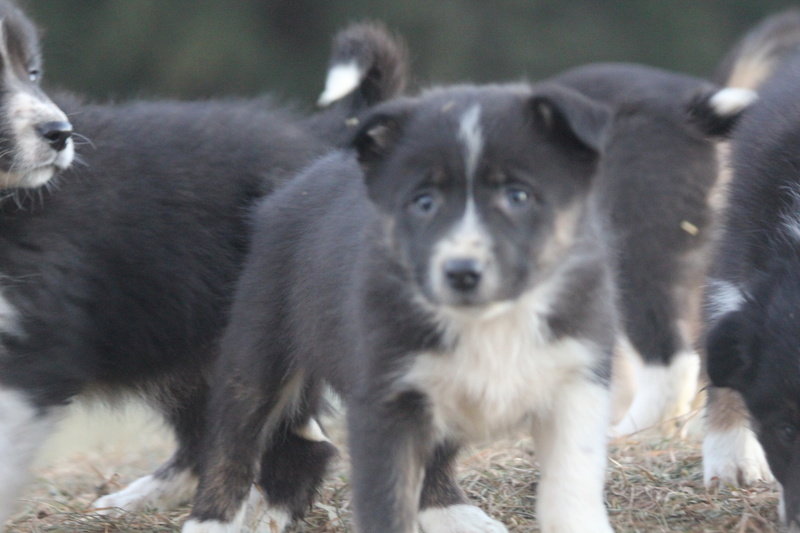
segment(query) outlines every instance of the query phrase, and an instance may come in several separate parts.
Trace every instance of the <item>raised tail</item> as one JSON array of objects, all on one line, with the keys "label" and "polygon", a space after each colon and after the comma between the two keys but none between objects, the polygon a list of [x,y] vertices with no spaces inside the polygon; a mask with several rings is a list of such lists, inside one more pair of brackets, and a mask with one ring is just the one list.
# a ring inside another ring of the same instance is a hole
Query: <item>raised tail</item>
[{"label": "raised tail", "polygon": [[722,86],[756,90],[775,70],[782,61],[800,50],[800,9],[792,8],[766,18],[746,33],[725,57],[716,70],[713,80]]},{"label": "raised tail", "polygon": [[318,101],[319,106],[326,106],[345,103],[355,112],[401,94],[405,89],[408,79],[409,62],[407,49],[403,40],[389,31],[383,24],[375,22],[353,24],[335,35],[325,87]]}]

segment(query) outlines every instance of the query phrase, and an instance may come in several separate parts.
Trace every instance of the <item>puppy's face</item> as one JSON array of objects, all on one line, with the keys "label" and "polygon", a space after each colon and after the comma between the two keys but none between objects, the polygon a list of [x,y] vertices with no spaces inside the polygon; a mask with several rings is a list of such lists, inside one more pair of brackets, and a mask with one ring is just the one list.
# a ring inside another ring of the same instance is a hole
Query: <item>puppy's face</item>
[{"label": "puppy's face", "polygon": [[707,342],[709,376],[715,386],[732,388],[740,392],[744,399],[751,417],[751,424],[764,450],[772,472],[783,488],[783,505],[786,521],[800,528],[800,291],[800,276],[794,260],[768,268],[752,293],[743,299],[738,309],[722,317],[709,331]]},{"label": "puppy's face", "polygon": [[41,58],[36,30],[30,21],[16,8],[7,4],[0,4],[0,82],[2,89],[0,100],[0,188],[25,187],[35,187],[46,183],[57,170],[67,168],[73,160],[74,150],[71,137],[72,127],[66,116],[45,94],[39,86],[41,75]]},{"label": "puppy's face", "polygon": [[416,100],[399,101],[379,110],[367,121],[356,141],[371,197],[385,218],[386,241],[392,252],[407,269],[420,294],[433,306],[476,307],[513,299],[532,286],[538,277],[555,263],[574,238],[588,186],[596,164],[597,149],[608,119],[606,110],[572,92],[558,87],[549,87],[538,93],[527,90],[495,87],[440,90]]}]

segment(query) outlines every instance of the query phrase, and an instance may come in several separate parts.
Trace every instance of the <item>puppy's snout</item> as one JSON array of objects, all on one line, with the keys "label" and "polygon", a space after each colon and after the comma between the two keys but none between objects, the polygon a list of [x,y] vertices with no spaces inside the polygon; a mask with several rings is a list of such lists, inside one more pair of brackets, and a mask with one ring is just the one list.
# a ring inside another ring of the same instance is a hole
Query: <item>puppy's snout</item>
[{"label": "puppy's snout", "polygon": [[44,139],[55,151],[62,151],[66,146],[67,142],[72,135],[72,126],[70,122],[64,121],[51,121],[38,124],[36,130],[40,137]]},{"label": "puppy's snout", "polygon": [[450,287],[458,291],[464,292],[468,292],[475,289],[479,285],[482,275],[482,266],[476,259],[452,259],[447,261],[444,266],[445,276]]}]

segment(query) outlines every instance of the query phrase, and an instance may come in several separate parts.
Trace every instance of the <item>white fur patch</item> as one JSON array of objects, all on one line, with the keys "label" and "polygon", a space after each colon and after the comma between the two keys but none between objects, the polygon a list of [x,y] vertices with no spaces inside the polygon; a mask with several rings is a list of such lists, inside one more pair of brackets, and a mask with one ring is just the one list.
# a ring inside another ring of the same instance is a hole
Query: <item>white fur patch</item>
[{"label": "white fur patch", "polygon": [[0,387],[0,525],[6,520],[16,502],[20,492],[28,478],[28,469],[37,451],[45,439],[52,431],[62,408],[54,409],[45,414],[40,413],[21,392]]},{"label": "white fur patch", "polygon": [[759,480],[769,481],[773,480],[764,452],[755,435],[747,424],[721,431],[708,430],[703,442],[703,456],[704,480],[706,487],[711,488],[719,484],[724,484],[748,486]]},{"label": "white fur patch", "polygon": [[191,519],[184,523],[181,533],[240,533],[244,519],[245,513],[247,509],[247,502],[245,502],[231,522],[221,522],[216,520],[202,521]]},{"label": "white fur patch", "polygon": [[67,168],[72,162],[74,155],[74,147],[72,139],[68,140],[64,149],[60,151],[54,150],[47,141],[40,136],[36,129],[39,124],[50,122],[68,122],[67,117],[57,106],[50,101],[20,89],[14,89],[17,84],[11,83],[11,91],[5,102],[8,112],[7,119],[13,133],[13,160],[11,169],[6,172],[0,172],[0,187],[37,187],[47,182],[54,174],[57,169]]},{"label": "white fur patch", "polygon": [[780,522],[784,524],[786,523],[786,507],[784,497],[784,491],[783,487],[781,483],[776,481],[778,489],[779,495],[779,500],[778,513]]},{"label": "white fur patch", "polygon": [[464,149],[464,158],[467,183],[471,183],[474,178],[478,162],[482,154],[484,143],[484,139],[482,130],[480,126],[480,116],[481,110],[480,106],[476,104],[466,111],[460,120],[458,138],[462,142]]},{"label": "white fur patch", "polygon": [[250,491],[247,504],[248,508],[247,517],[245,524],[246,530],[252,533],[281,533],[291,524],[292,520],[291,513],[286,509],[268,505],[260,490],[253,486]]},{"label": "white fur patch", "polygon": [[[603,499],[607,458],[606,433],[609,421],[610,394],[607,388],[584,378],[574,377],[559,383],[550,410],[535,417],[532,426],[536,455],[541,465],[541,479],[538,486],[537,511],[541,530],[547,532],[592,533],[612,533]],[[537,382],[531,387],[538,387],[541,382]]]},{"label": "white fur patch", "polygon": [[418,521],[423,533],[507,533],[507,528],[500,522],[491,518],[481,509],[472,505],[461,504],[440,508],[429,508],[419,512]]},{"label": "white fur patch", "polygon": [[456,346],[451,353],[427,353],[418,355],[405,379],[427,394],[431,400],[434,422],[441,435],[465,436],[471,439],[482,439],[517,426],[533,413],[550,409],[564,382],[576,379],[588,379],[589,369],[597,360],[597,352],[586,343],[570,338],[550,343],[546,317],[559,284],[553,282],[543,284],[513,302],[494,304],[481,315],[442,310],[440,318],[447,344]]},{"label": "white fur patch", "polygon": [[173,509],[182,504],[192,499],[197,486],[197,477],[188,471],[178,473],[169,479],[159,479],[150,474],[134,481],[124,489],[97,499],[92,505],[92,509],[96,510],[99,514],[114,514],[120,511],[135,511],[147,509],[160,510],[164,511]]},{"label": "white fur patch", "polygon": [[783,228],[789,238],[795,241],[800,241],[800,187],[795,184],[784,189],[792,200],[790,207],[782,212],[781,216]]},{"label": "white fur patch", "polygon": [[22,333],[18,320],[19,316],[15,307],[0,293],[0,332],[7,334],[18,335]]},{"label": "white fur patch", "polygon": [[712,323],[726,314],[738,310],[745,299],[741,290],[732,283],[724,280],[716,279],[711,279],[708,284],[708,291],[709,295],[707,299],[706,310],[708,317],[708,321]]},{"label": "white fur patch", "polygon": [[700,358],[694,351],[676,354],[669,366],[642,364],[636,371],[637,391],[632,404],[620,423],[613,430],[616,435],[627,435],[669,423],[669,427],[660,427],[661,431],[670,434],[675,432],[669,429],[680,429],[680,434],[684,435],[686,426],[679,418],[685,416],[692,410],[691,405],[698,391],[698,380],[700,368]]},{"label": "white fur patch", "polygon": [[355,61],[347,63],[334,65],[328,72],[324,89],[318,100],[318,105],[322,106],[326,106],[348,95],[359,86],[364,74],[362,70]]},{"label": "white fur patch", "polygon": [[709,101],[710,105],[719,116],[724,117],[734,115],[739,113],[752,104],[757,98],[757,93],[749,89],[728,87],[723,89],[714,94]]},{"label": "white fur patch", "polygon": [[449,260],[458,259],[470,259],[476,261],[481,267],[481,282],[477,292],[490,298],[497,289],[500,281],[500,276],[492,259],[493,238],[481,221],[474,200],[470,195],[467,200],[463,217],[444,238],[434,246],[431,260],[429,277],[432,291],[444,302],[448,301],[447,296],[450,290],[446,276],[445,265]]},{"label": "white fur patch", "polygon": [[311,418],[308,423],[301,427],[296,429],[295,433],[299,436],[307,440],[314,442],[331,442],[329,438],[325,435],[317,421],[318,420]]}]

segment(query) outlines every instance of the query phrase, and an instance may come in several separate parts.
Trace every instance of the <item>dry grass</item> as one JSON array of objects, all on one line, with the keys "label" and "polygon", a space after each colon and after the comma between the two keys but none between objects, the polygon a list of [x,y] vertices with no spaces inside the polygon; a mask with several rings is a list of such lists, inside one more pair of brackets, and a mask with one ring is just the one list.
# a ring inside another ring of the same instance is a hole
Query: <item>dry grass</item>
[{"label": "dry grass", "polygon": [[[703,486],[700,451],[697,442],[640,438],[612,442],[606,497],[613,526],[617,532],[777,532],[777,495],[773,486],[763,485],[746,490],[725,487],[717,494],[707,493]],[[40,477],[31,488],[21,513],[10,526],[9,533],[69,532],[96,533],[177,532],[188,514],[188,507],[167,513],[130,513],[117,518],[100,517],[83,510],[97,495],[113,490],[155,465],[157,452],[125,465],[119,475],[106,474],[115,463],[99,464],[107,459],[97,456],[79,458],[39,473]],[[538,469],[530,440],[503,442],[467,453],[462,458],[460,475],[461,483],[473,501],[494,517],[505,523],[511,532],[538,532],[534,514],[535,490],[538,479]],[[340,464],[329,478],[319,499],[304,521],[296,526],[295,531],[326,533],[350,531],[350,507],[346,467]]]}]

